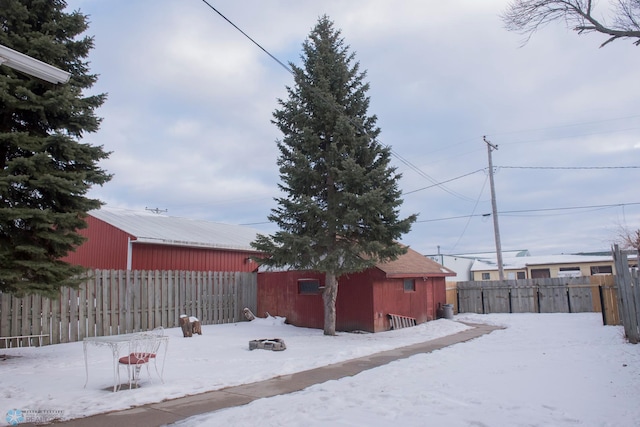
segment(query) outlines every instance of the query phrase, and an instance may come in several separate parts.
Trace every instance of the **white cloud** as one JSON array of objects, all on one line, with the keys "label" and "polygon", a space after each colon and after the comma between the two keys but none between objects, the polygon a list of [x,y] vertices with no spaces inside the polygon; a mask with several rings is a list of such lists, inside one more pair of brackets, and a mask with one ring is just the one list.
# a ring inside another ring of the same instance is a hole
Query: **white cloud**
[{"label": "white cloud", "polygon": [[[444,181],[488,167],[483,134],[500,147],[494,154],[495,166],[633,166],[640,118],[632,115],[640,106],[636,82],[640,60],[633,45],[622,40],[599,50],[600,36],[579,36],[556,22],[537,32],[527,45],[519,48],[521,36],[505,31],[498,16],[507,1],[406,1],[402,7],[384,0],[303,2],[243,0],[221,0],[214,6],[281,61],[299,63],[301,45],[320,16],[326,13],[341,31],[371,83],[371,114],[377,114],[382,131],[380,140],[411,165],[394,157],[393,162],[403,174],[401,188],[407,192],[433,184],[412,168],[416,166],[437,181]],[[103,166],[116,175],[113,181],[91,192],[109,203],[127,207],[151,205],[187,216],[239,222],[265,222],[278,190],[277,150],[274,142],[280,135],[271,121],[277,98],[286,98],[285,85],[293,84],[291,75],[202,2],[146,2],[71,0],[69,5],[91,15],[89,34],[94,34],[96,47],[90,56],[92,71],[101,74],[96,90],[109,93],[109,99],[97,113],[105,118],[100,132],[84,139],[114,152]],[[499,209],[507,210],[637,202],[632,170],[588,171],[500,170],[496,176]],[[569,215],[501,217],[503,248],[529,249],[534,252],[602,249],[609,233],[602,227],[620,215],[620,208]],[[403,214],[419,212],[421,221],[490,212],[489,187],[482,172],[445,184],[452,194],[435,187],[404,196]],[[481,217],[418,223],[403,240],[424,253],[456,248],[456,252],[490,250],[494,244],[491,218]],[[638,220],[638,206],[628,205],[625,214],[630,224]]]}]

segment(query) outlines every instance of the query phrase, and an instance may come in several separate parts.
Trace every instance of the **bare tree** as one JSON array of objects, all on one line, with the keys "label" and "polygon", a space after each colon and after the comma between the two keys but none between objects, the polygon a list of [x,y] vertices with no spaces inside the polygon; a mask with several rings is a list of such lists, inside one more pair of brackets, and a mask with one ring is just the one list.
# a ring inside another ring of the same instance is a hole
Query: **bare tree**
[{"label": "bare tree", "polygon": [[[606,23],[604,18],[596,18],[596,1],[589,0],[513,0],[501,15],[507,29],[516,32],[526,35],[525,44],[538,29],[553,21],[564,20],[567,26],[580,34],[594,32],[606,35],[610,37],[599,46],[602,47],[615,40],[623,38],[630,38],[636,46],[640,45],[640,0],[608,0],[612,14],[610,24]],[[599,7],[599,11],[605,7]],[[601,12],[597,16],[602,16]]]},{"label": "bare tree", "polygon": [[632,249],[636,250],[640,258],[640,229],[632,230],[625,226],[619,226],[617,240],[619,242],[620,246],[626,249]]}]

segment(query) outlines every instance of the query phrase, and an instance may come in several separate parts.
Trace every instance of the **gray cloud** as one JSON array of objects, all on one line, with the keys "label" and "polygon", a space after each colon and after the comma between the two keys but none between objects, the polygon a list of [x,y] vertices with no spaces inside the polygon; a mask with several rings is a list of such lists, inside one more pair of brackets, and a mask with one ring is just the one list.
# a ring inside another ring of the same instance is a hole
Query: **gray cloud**
[{"label": "gray cloud", "polygon": [[[319,16],[326,12],[341,30],[371,84],[371,114],[378,115],[382,143],[393,146],[395,164],[403,175],[401,186],[405,193],[432,185],[432,181],[445,181],[488,167],[483,134],[500,147],[493,155],[496,166],[637,166],[640,120],[637,81],[640,58],[637,48],[623,40],[600,49],[597,35],[579,36],[557,24],[547,26],[522,48],[520,36],[504,31],[498,15],[508,2],[460,0],[446,2],[407,0],[400,3],[378,0],[305,2],[221,0],[214,6],[283,62],[299,63],[300,47]],[[286,97],[285,85],[294,84],[289,74],[202,2],[69,0],[69,7],[89,14],[96,47],[90,57],[92,71],[101,75],[95,91],[109,93],[108,101],[97,113],[105,119],[99,132],[84,139],[114,152],[102,166],[116,175],[113,181],[90,192],[114,207],[169,209],[169,214],[232,223],[250,223],[266,232],[274,231],[266,219],[278,193],[277,130],[270,122],[277,99]],[[492,211],[485,170],[445,184],[404,195],[403,214],[420,213],[420,221],[403,240],[422,253],[435,253],[438,244],[445,253],[488,251],[494,249],[492,217],[477,216]],[[638,169],[585,170],[497,169],[496,184],[499,211],[507,211],[640,202],[636,197]],[[619,207],[499,215],[503,249],[526,249],[539,254],[607,249],[615,234],[616,222],[640,228],[640,209],[634,205]]]}]

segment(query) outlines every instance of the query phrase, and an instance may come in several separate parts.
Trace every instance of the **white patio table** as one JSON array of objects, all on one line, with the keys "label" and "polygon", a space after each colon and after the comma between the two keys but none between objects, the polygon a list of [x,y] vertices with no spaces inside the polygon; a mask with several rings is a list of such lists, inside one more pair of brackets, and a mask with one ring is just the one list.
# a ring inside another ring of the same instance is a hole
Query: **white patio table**
[{"label": "white patio table", "polygon": [[160,377],[161,381],[163,381],[164,362],[168,346],[168,336],[156,335],[152,332],[139,332],[135,333],[97,337],[85,337],[83,340],[83,345],[85,364],[86,378],[84,388],[86,388],[89,378],[88,347],[90,345],[107,347],[111,349],[113,358],[113,366],[114,384],[113,391],[116,392],[120,384],[120,379],[119,358],[131,353],[131,344],[136,340],[142,339],[146,337],[159,340],[164,344],[164,351],[161,363],[161,372],[157,372]]}]

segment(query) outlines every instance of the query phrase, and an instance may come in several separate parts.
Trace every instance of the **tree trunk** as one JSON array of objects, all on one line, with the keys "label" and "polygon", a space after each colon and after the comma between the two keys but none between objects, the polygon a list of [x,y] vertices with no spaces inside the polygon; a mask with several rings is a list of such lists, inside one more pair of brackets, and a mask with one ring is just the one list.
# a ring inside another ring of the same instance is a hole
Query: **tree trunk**
[{"label": "tree trunk", "polygon": [[338,290],[338,281],[335,274],[327,272],[325,276],[325,288],[323,292],[324,310],[324,335],[328,335],[332,336],[336,335],[336,302]]}]

